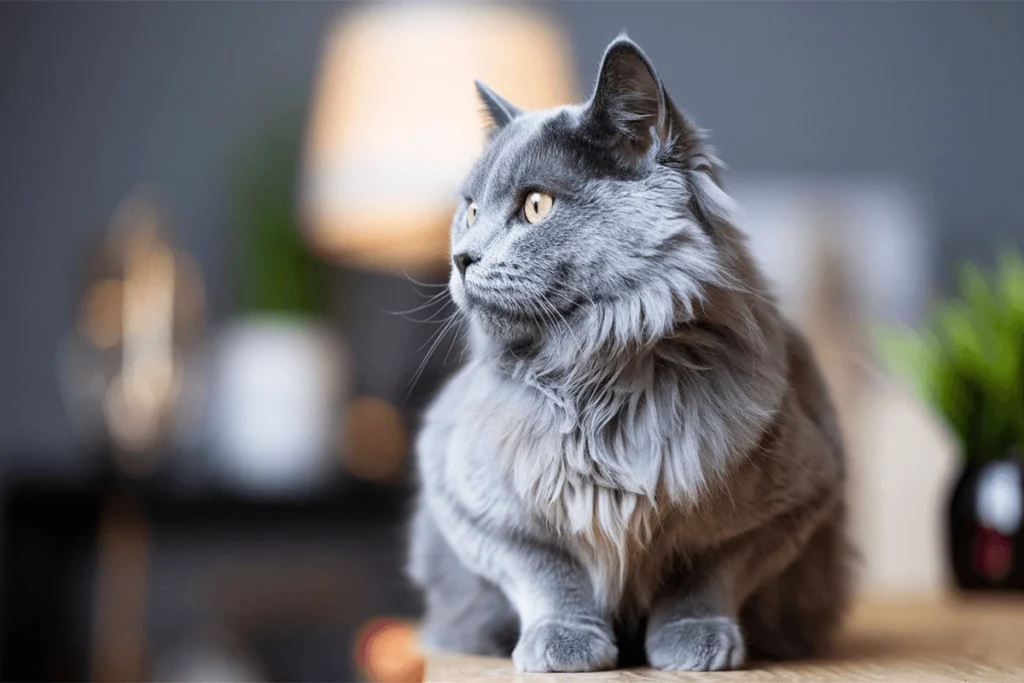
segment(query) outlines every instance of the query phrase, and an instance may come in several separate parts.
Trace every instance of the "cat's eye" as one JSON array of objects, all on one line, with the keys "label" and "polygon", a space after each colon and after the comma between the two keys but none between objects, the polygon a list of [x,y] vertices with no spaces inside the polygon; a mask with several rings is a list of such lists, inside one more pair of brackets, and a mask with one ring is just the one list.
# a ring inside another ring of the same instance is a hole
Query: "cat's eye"
[{"label": "cat's eye", "polygon": [[531,224],[535,224],[544,219],[550,212],[553,206],[553,197],[547,193],[539,192],[532,192],[527,197],[524,206],[524,214],[527,221]]},{"label": "cat's eye", "polygon": [[473,203],[470,203],[466,213],[466,217],[467,225],[471,227],[475,222],[477,215],[477,207],[474,201]]}]

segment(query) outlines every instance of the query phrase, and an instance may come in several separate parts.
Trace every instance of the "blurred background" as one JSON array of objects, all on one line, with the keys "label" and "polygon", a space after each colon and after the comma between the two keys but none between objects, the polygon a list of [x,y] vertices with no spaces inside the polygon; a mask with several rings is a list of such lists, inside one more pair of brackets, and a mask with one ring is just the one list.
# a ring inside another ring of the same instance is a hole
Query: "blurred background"
[{"label": "blurred background", "polygon": [[[656,63],[675,101],[711,131],[755,249],[786,309],[812,337],[840,406],[851,452],[853,533],[863,556],[860,583],[865,594],[935,594],[951,585],[1022,589],[1020,431],[984,444],[956,430],[883,369],[874,334],[879,327],[928,325],[935,298],[962,295],[956,264],[971,260],[983,274],[1024,237],[1024,3],[569,3],[534,5],[268,3],[0,3],[0,676],[5,680],[413,680],[410,626],[420,606],[402,574],[404,521],[411,494],[410,445],[420,411],[462,354],[445,294],[448,222],[460,176],[482,143],[483,124],[471,81],[479,77],[518,105],[541,108],[587,96],[604,46],[625,28]],[[989,504],[951,505],[950,495],[981,476]],[[1011,316],[1019,313],[1014,265],[1001,269]],[[1001,374],[1014,402],[1021,362]],[[1019,351],[1024,327],[996,324]],[[1003,467],[990,477],[978,468],[991,460]]]}]

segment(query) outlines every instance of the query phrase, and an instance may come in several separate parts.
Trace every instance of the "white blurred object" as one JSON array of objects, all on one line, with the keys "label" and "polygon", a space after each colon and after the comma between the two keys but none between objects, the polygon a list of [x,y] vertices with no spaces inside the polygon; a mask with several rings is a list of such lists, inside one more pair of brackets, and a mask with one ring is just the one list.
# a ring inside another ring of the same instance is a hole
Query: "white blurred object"
[{"label": "white blurred object", "polygon": [[956,447],[937,418],[913,396],[909,390],[894,380],[876,375],[864,393],[859,413],[847,430],[846,439],[851,460],[851,519],[855,542],[862,557],[861,576],[864,590],[894,594],[934,594],[942,590],[948,579],[947,547],[949,497],[959,471]]},{"label": "white blurred object", "polygon": [[979,475],[978,490],[976,498],[977,515],[982,524],[994,529],[1007,536],[1013,536],[1022,525],[1021,475],[1020,467],[1014,462],[995,461],[985,465]]},{"label": "white blurred object", "polygon": [[843,257],[843,266],[857,302],[866,318],[913,322],[923,311],[929,291],[931,259],[927,215],[922,198],[905,184],[883,178],[844,178],[741,175],[731,179],[727,188],[740,206],[740,227],[749,234],[751,247],[773,285],[785,309],[798,311],[817,285],[813,282],[815,249],[822,232],[827,230]]},{"label": "white blurred object", "polygon": [[340,340],[322,327],[300,318],[269,315],[248,317],[227,326],[218,337],[212,360],[208,422],[215,467],[222,480],[235,488],[255,494],[285,494],[306,492],[324,483],[335,462],[340,417],[349,393],[349,358]]},{"label": "white blurred object", "polygon": [[170,651],[159,654],[154,665],[153,681],[173,681],[177,683],[200,683],[214,681],[225,683],[257,683],[268,679],[255,659],[239,644],[238,640],[222,630],[206,629],[202,634],[193,638]]},{"label": "white blurred object", "polygon": [[740,206],[739,224],[749,236],[751,248],[761,264],[784,311],[807,334],[830,387],[843,427],[849,459],[850,532],[863,560],[858,571],[862,589],[871,592],[933,593],[941,588],[946,573],[943,549],[948,496],[956,470],[955,448],[939,422],[902,387],[878,371],[870,327],[881,322],[914,322],[923,313],[929,291],[930,256],[926,212],[921,198],[903,184],[880,178],[765,177],[743,176],[729,182],[729,190]]}]

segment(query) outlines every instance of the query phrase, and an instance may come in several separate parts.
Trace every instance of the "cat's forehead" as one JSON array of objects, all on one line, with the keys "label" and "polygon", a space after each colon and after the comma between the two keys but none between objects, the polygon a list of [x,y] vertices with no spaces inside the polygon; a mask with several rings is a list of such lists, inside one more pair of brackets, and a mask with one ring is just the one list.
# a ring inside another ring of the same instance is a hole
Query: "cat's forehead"
[{"label": "cat's forehead", "polygon": [[605,153],[584,135],[580,123],[582,114],[580,106],[564,106],[556,109],[526,113],[518,117],[497,132],[468,175],[463,189],[466,196],[481,201],[512,197],[525,188],[537,188],[558,191],[578,188],[594,177],[610,175],[611,170]]},{"label": "cat's forehead", "polygon": [[[561,145],[557,144],[559,137],[568,133],[571,125],[568,112],[560,109],[525,113],[495,132],[490,142],[469,173],[465,185],[467,193],[478,199],[483,199],[485,195],[501,195],[514,190],[516,185],[543,172],[548,176],[555,166],[564,172]],[[534,177],[530,182],[541,184],[542,180]]]}]

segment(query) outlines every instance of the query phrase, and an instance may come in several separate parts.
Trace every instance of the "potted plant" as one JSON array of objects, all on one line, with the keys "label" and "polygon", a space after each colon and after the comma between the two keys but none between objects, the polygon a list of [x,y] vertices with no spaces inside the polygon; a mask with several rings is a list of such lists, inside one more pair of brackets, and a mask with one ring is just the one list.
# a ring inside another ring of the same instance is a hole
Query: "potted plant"
[{"label": "potted plant", "polygon": [[209,418],[213,451],[222,479],[237,489],[261,495],[298,494],[325,484],[334,468],[349,380],[347,351],[337,331],[327,324],[327,270],[304,242],[296,221],[295,196],[303,128],[301,115],[276,117],[260,134],[248,140],[234,167],[232,201],[233,248],[237,312],[219,331],[211,377],[212,385]]},{"label": "potted plant", "polygon": [[965,265],[960,272],[958,296],[938,302],[919,332],[887,330],[880,337],[881,354],[912,386],[918,395],[943,419],[958,444],[963,467],[949,499],[949,555],[956,584],[962,589],[1001,589],[1024,590],[1024,412],[1024,261],[1018,252],[1003,251],[993,272],[988,273],[975,264]]}]

